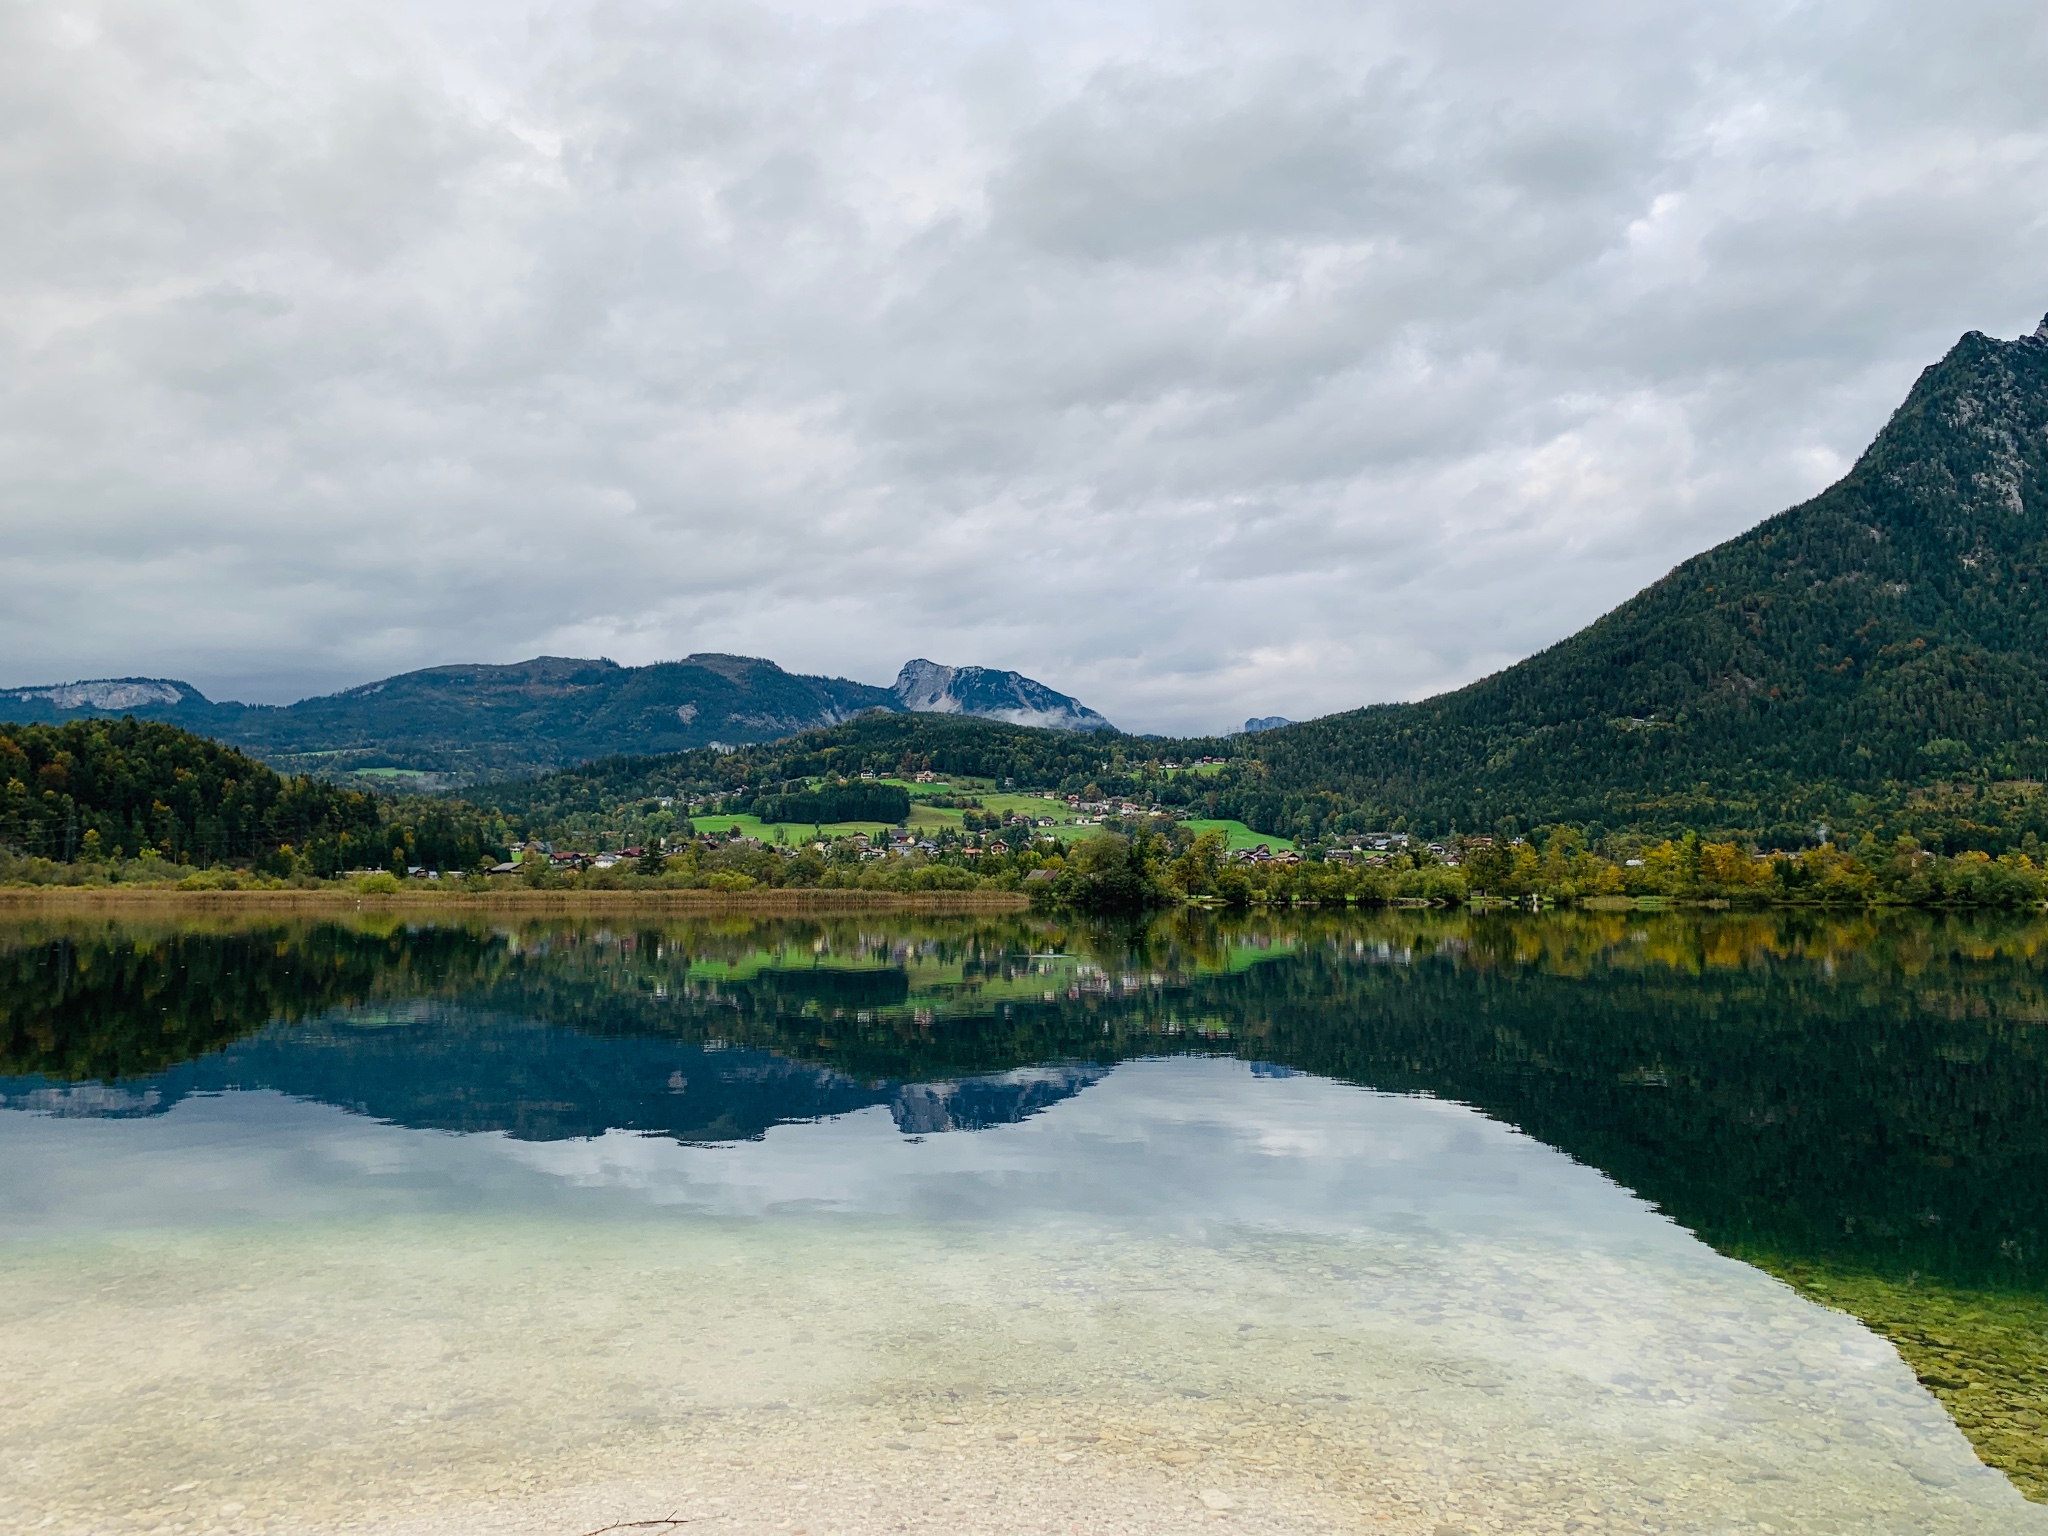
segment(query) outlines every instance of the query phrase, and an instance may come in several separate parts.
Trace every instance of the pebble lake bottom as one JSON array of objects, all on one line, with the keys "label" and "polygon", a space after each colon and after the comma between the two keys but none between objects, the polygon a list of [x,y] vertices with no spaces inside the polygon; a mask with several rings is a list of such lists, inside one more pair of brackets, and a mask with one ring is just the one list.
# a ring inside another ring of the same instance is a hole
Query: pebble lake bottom
[{"label": "pebble lake bottom", "polygon": [[192,1095],[165,1113],[121,1120],[66,1112],[75,1088],[0,1115],[0,1531],[581,1535],[621,1521],[705,1533],[1084,1532],[1696,1533],[2048,1533],[2048,1514],[1989,1469],[1883,1339],[1707,1246],[1596,1171],[1471,1109],[1217,1059],[1132,1059],[1030,1119],[957,1135],[905,1136],[880,1107],[772,1129],[761,1139],[702,1146],[625,1132],[549,1142],[411,1129],[267,1091]]}]

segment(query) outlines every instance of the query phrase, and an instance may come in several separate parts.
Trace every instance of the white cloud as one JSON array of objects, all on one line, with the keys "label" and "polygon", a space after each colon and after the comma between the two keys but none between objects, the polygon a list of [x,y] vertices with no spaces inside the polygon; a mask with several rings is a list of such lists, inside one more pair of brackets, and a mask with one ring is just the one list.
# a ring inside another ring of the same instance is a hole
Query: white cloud
[{"label": "white cloud", "polygon": [[1733,4],[1693,15],[1588,4],[861,5],[572,3],[529,7],[352,0],[321,9],[199,2],[0,5],[0,563],[5,683],[139,672],[184,676],[219,694],[282,698],[418,665],[566,650],[634,661],[715,648],[881,681],[908,655],[1022,668],[1141,730],[1222,727],[1253,713],[1308,714],[1452,686],[1560,637],[1693,552],[1812,492],[1855,456],[1921,368],[1965,329],[2026,330],[2048,302],[2038,257],[2048,196],[2047,25],[2033,7]]}]

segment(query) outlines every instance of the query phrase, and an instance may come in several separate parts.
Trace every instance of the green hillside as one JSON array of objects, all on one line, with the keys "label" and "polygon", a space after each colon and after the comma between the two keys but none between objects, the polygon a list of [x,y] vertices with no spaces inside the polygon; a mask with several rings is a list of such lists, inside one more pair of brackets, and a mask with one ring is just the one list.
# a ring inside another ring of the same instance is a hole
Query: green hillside
[{"label": "green hillside", "polygon": [[1577,635],[1474,685],[1416,704],[1372,707],[1260,734],[1246,745],[1261,770],[1235,785],[1235,804],[1253,825],[1298,828],[1337,816],[1489,829],[1502,820],[1676,826],[1806,835],[1818,820],[1852,818],[1936,785],[1948,794],[2043,776],[2048,754],[2048,323],[2038,333],[2009,343],[1971,332],[1929,370],[1849,475],[1818,496],[1687,562]]},{"label": "green hillside", "polygon": [[[525,821],[547,836],[606,834],[631,839],[664,834],[674,823],[660,803],[669,797],[698,802],[723,813],[751,811],[757,793],[786,794],[785,785],[868,773],[909,776],[926,769],[988,784],[995,793],[1009,787],[1107,795],[1165,795],[1178,804],[1192,803],[1202,785],[1193,779],[1151,768],[1166,743],[1107,731],[1084,733],[1013,725],[964,715],[869,713],[837,726],[729,753],[705,751],[600,760],[527,780],[478,787],[473,796]],[[1220,752],[1222,743],[1201,744]]]},{"label": "green hillside", "polygon": [[302,776],[288,779],[240,752],[163,723],[126,719],[0,726],[0,851],[59,861],[152,858],[175,864],[249,863],[274,874],[327,875],[361,865],[469,867],[503,842],[503,830],[467,806],[436,801],[387,799]]}]

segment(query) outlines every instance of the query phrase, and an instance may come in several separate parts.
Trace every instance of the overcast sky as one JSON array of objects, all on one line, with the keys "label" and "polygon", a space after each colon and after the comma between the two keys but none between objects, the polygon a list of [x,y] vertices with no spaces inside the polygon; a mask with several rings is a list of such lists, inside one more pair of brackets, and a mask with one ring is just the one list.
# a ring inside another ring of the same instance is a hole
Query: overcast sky
[{"label": "overcast sky", "polygon": [[635,663],[717,649],[882,683],[910,656],[1022,669],[1138,730],[1197,729],[1424,695],[1473,679],[1567,634],[1691,554],[1814,492],[1843,472],[1924,367],[1967,329],[2019,335],[2048,310],[2048,8],[2032,3],[1661,4],[1507,0],[941,4],[270,0],[0,3],[0,685],[130,674],[184,677],[216,696],[282,701],[429,664],[572,653]]}]

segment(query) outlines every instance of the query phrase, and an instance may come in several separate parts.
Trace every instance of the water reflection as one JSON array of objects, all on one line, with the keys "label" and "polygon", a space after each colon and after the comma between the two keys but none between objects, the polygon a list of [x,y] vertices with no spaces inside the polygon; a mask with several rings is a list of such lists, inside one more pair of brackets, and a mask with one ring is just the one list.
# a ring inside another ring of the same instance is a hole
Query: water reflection
[{"label": "water reflection", "polygon": [[[19,1176],[0,1189],[19,1229],[162,1214],[163,1169],[207,1167],[225,1211],[267,1209],[282,1148],[334,1147],[319,1210],[419,1208],[426,1189],[501,1187],[515,1167],[597,1198],[607,1190],[719,1216],[814,1210],[935,1222],[1051,1211],[1118,1223],[1116,1243],[1142,1250],[1144,1220],[1173,1232],[1375,1233],[1386,1275],[1371,1305],[1386,1326],[1442,1309],[1500,1320],[1513,1295],[1551,1297],[1546,1350],[1577,1356],[1607,1335],[1560,1286],[1682,1349],[1691,1261],[1647,1226],[1630,1190],[1723,1253],[1740,1255],[1887,1330],[1983,1451],[2027,1489],[2048,1492],[2039,1428],[2048,1382],[2040,1328],[2048,1197],[2047,924],[1818,917],[1306,915],[1179,915],[1133,930],[1006,918],[159,925],[22,923],[0,933],[0,1105],[34,1115],[6,1133]],[[1712,1394],[1698,1368],[1614,1337],[1606,1345],[1660,1392]],[[1519,1131],[1614,1181],[1574,1184],[1499,1129]],[[1785,1392],[1857,1396],[1812,1358]],[[418,1141],[406,1132],[494,1133],[503,1153]],[[1465,1253],[1400,1248],[1404,1221]],[[1323,1306],[1309,1291],[1284,1288],[1283,1312]],[[270,1160],[232,1174],[243,1145]],[[1009,1253],[1019,1283],[1041,1260]],[[122,1120],[148,1139],[105,1140]],[[1185,1249],[1155,1262],[1181,1276]]]},{"label": "water reflection", "polygon": [[1723,1249],[1755,1248],[1962,1283],[2040,1289],[2048,1218],[2048,990],[2039,961],[2048,926],[1808,917],[1562,917],[1538,921],[1398,914],[1365,921],[1316,917],[1224,921],[1193,914],[1124,932],[1005,919],[725,920],[636,929],[593,923],[411,927],[320,923],[262,928],[15,928],[0,949],[0,1103],[78,1114],[160,1113],[189,1093],[265,1086],[410,1125],[547,1139],[624,1128],[698,1140],[755,1136],[771,1125],[886,1103],[906,1132],[998,1124],[1079,1090],[1097,1069],[1134,1056],[1219,1052],[1395,1092],[1423,1092],[1471,1104],[1606,1172]]},{"label": "water reflection", "polygon": [[655,1035],[596,1035],[552,1025],[530,1015],[417,1000],[334,1009],[297,1024],[268,1027],[188,1063],[125,1084],[0,1080],[0,1105],[53,1114],[118,1117],[167,1113],[193,1094],[267,1090],[343,1107],[403,1126],[468,1133],[501,1132],[522,1140],[582,1138],[622,1129],[698,1143],[758,1137],[772,1126],[885,1106],[904,1133],[923,1134],[1012,1122],[1080,1090],[1106,1069],[1063,1063],[943,1082],[866,1081],[768,1049],[680,1041]]}]

